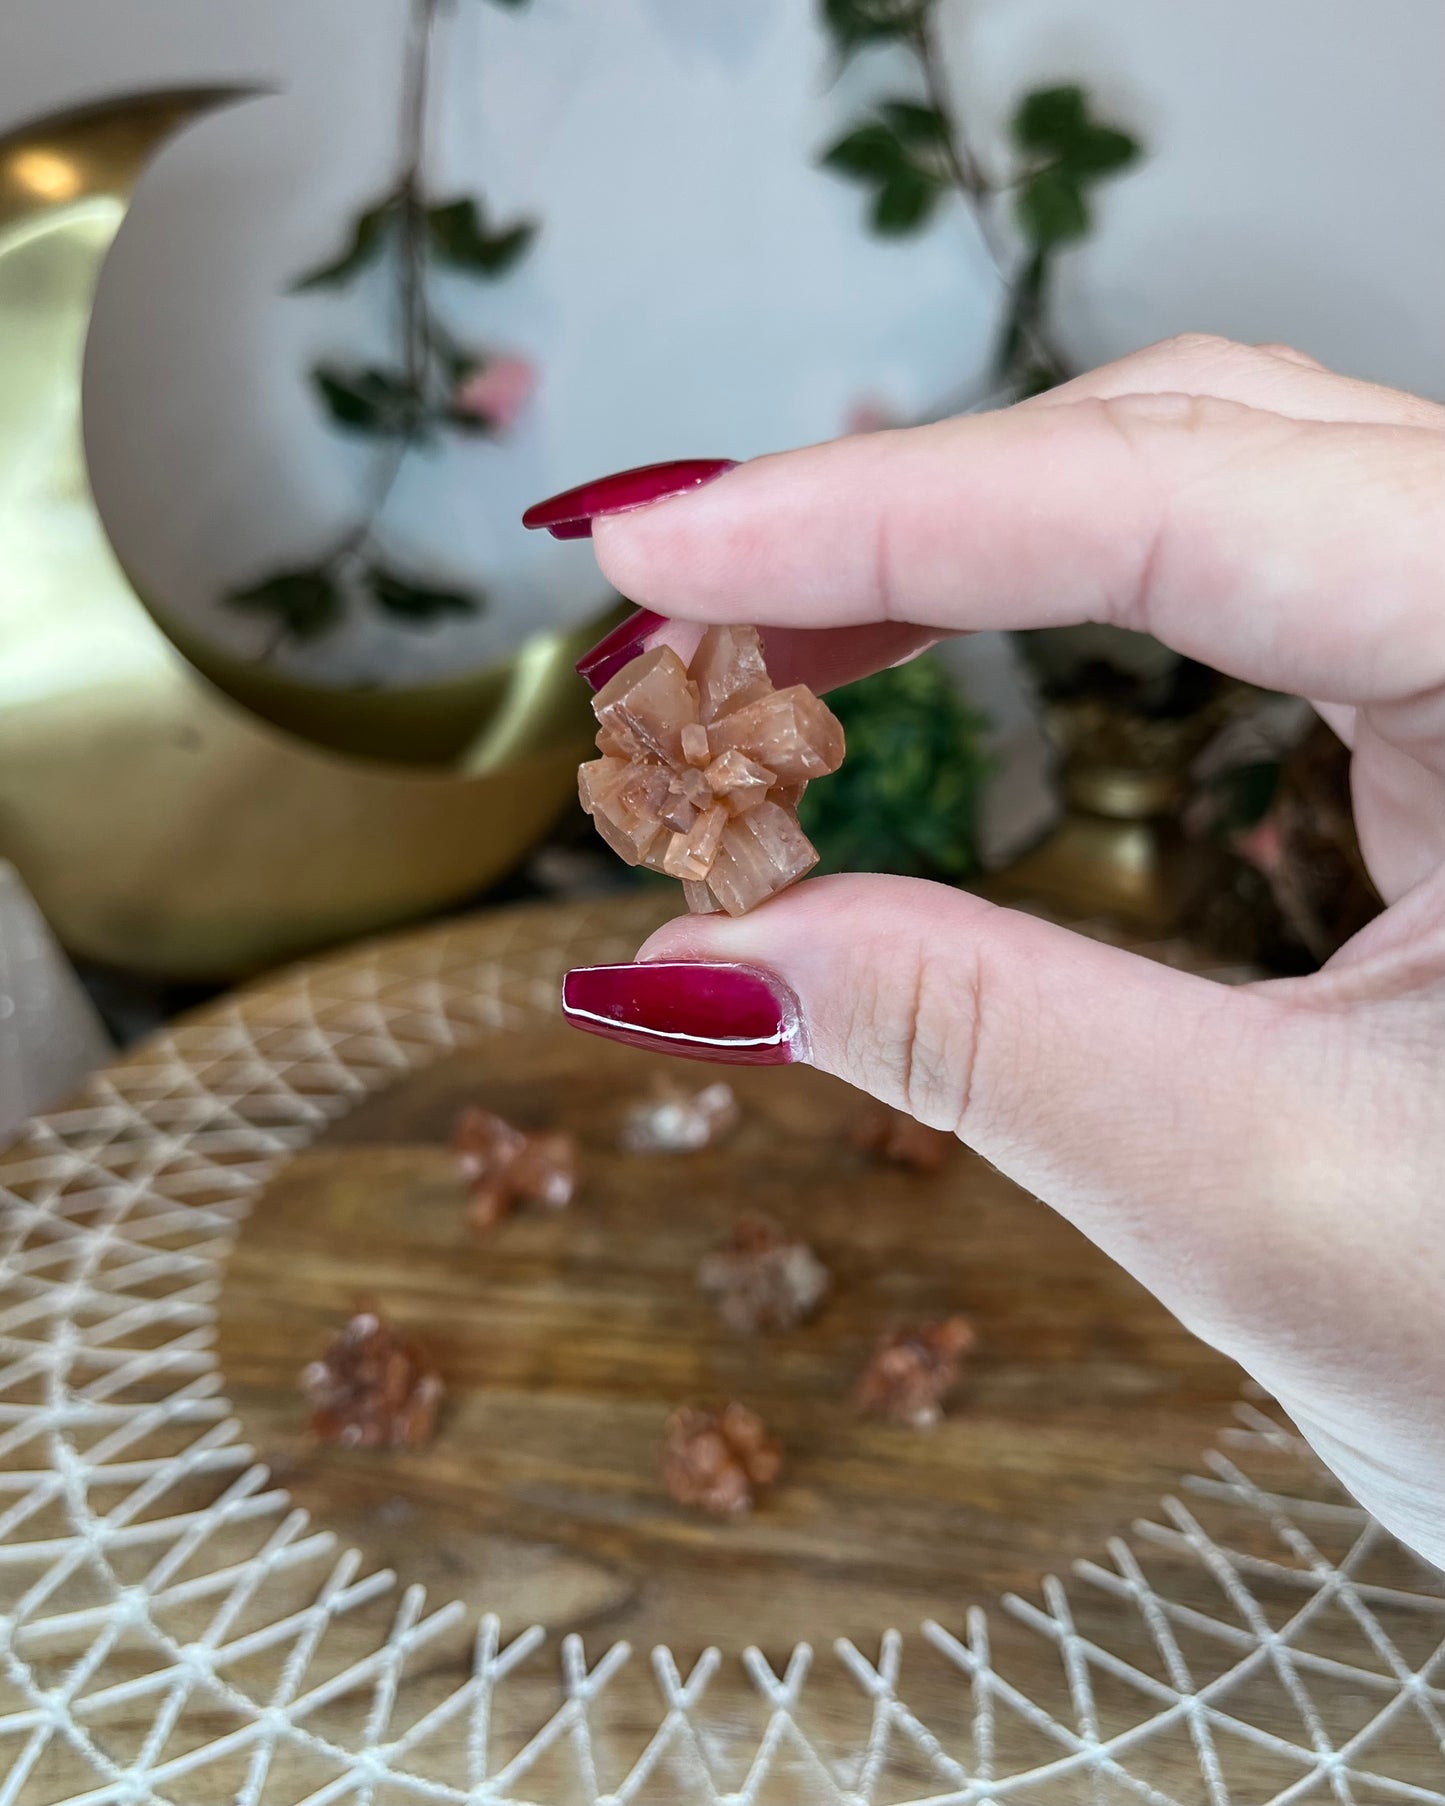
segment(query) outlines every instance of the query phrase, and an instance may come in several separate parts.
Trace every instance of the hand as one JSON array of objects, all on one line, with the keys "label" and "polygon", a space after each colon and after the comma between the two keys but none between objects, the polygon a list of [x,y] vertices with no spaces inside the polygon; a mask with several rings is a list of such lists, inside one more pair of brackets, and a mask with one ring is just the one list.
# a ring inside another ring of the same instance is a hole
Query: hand
[{"label": "hand", "polygon": [[1074,1221],[1207,1341],[1233,1356],[1278,1398],[1345,1485],[1406,1543],[1445,1566],[1445,749],[1445,594],[1440,408],[1329,372],[1296,352],[1191,337],[1145,351],[1005,412],[823,445],[745,464],[686,496],[595,522],[596,557],[616,587],[674,622],[758,622],[782,681],[838,682],[954,631],[1106,622],[1141,630],[1240,679],[1308,696],[1353,750],[1352,780],[1361,846],[1388,909],[1314,977],[1224,989],[937,885],[863,874],[808,881],[750,916],[682,918],[651,937],[641,961],[733,963],[767,975],[786,1050],[950,1131]]}]

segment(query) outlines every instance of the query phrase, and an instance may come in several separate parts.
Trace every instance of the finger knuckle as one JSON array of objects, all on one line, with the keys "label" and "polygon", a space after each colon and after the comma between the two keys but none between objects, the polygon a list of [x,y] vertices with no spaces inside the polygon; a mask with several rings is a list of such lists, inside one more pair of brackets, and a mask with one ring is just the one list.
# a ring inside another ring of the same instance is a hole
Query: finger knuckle
[{"label": "finger knuckle", "polygon": [[1192,331],[1179,334],[1150,348],[1144,355],[1149,367],[1177,373],[1182,386],[1212,382],[1226,384],[1246,382],[1268,374],[1279,375],[1275,367],[1281,362],[1317,369],[1324,368],[1312,356],[1284,343],[1251,344],[1208,332]]},{"label": "finger knuckle", "polygon": [[1315,370],[1323,370],[1327,368],[1319,360],[1310,354],[1288,343],[1270,341],[1258,344],[1253,349],[1262,356]]},{"label": "finger knuckle", "polygon": [[[1152,632],[1156,592],[1171,558],[1171,500],[1181,481],[1178,472],[1192,466],[1213,435],[1222,437],[1248,410],[1234,402],[1186,391],[1136,392],[1100,398],[1095,404],[1103,431],[1114,435],[1123,447],[1136,480],[1130,487],[1137,498],[1135,524],[1125,543],[1135,548],[1132,558],[1122,563],[1116,588],[1103,599],[1103,617],[1114,625],[1137,631]],[[1159,476],[1162,467],[1176,472],[1172,485]]]},{"label": "finger knuckle", "polygon": [[1163,429],[1172,429],[1188,434],[1202,434],[1233,423],[1249,411],[1243,404],[1213,396],[1180,391],[1138,392],[1102,398],[1098,404],[1104,419],[1136,451],[1141,450],[1141,441]]},{"label": "finger knuckle", "polygon": [[1171,336],[1153,348],[1155,352],[1181,362],[1215,362],[1236,357],[1249,349],[1224,335],[1198,330],[1189,330]]},{"label": "finger knuckle", "polygon": [[848,1027],[849,1067],[874,1089],[885,1085],[896,1102],[923,1123],[956,1132],[967,1114],[977,1056],[979,1027],[978,962],[950,947],[946,957],[923,941],[897,950],[885,969],[871,965],[851,987],[852,1007]]}]

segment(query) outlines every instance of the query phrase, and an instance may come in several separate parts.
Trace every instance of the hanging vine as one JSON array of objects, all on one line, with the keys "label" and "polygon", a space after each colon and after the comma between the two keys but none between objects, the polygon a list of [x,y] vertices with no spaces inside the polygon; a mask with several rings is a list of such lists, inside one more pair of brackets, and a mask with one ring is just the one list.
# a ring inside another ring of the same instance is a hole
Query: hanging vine
[{"label": "hanging vine", "polygon": [[[1087,237],[1093,227],[1092,189],[1137,162],[1142,146],[1130,133],[1097,117],[1089,94],[1078,84],[1043,87],[1023,95],[1011,114],[1009,162],[998,169],[988,167],[950,93],[937,35],[938,0],[822,0],[821,13],[842,62],[870,46],[893,45],[910,53],[916,66],[915,92],[883,99],[823,154],[822,165],[868,190],[868,221],[877,234],[898,238],[923,228],[950,193],[963,199],[1006,294],[992,374],[998,387],[1015,399],[1051,388],[1071,373],[1049,323],[1051,278],[1057,253]],[[1014,229],[1011,235],[1005,214],[1011,206]]]},{"label": "hanging vine", "polygon": [[[438,268],[490,283],[509,273],[533,244],[538,226],[528,219],[495,224],[480,197],[432,198],[426,174],[428,112],[435,48],[443,16],[453,0],[410,0],[402,84],[399,166],[393,186],[354,217],[344,247],[335,257],[296,279],[293,294],[341,289],[378,267],[388,268],[393,282],[394,356],[386,363],[319,362],[309,374],[317,400],[333,426],[377,443],[376,457],[358,515],[319,556],[304,565],[282,569],[224,597],[229,606],[269,618],[274,627],[266,656],[286,640],[315,640],[336,629],[355,606],[370,606],[400,624],[415,625],[480,611],[486,604],[481,591],[443,585],[397,564],[385,551],[383,531],[386,507],[410,456],[441,444],[448,433],[487,437],[503,431],[531,389],[531,370],[525,359],[478,349],[456,334],[437,307],[430,278]],[[512,11],[526,0],[491,0]]]},{"label": "hanging vine", "polygon": [[[821,0],[820,11],[840,65],[876,47],[903,50],[913,64],[913,80],[903,92],[885,94],[820,156],[822,166],[866,190],[868,225],[882,238],[901,238],[925,228],[949,200],[962,201],[1004,294],[988,389],[995,399],[1017,400],[1053,387],[1072,373],[1051,321],[1051,288],[1056,256],[1090,234],[1094,187],[1137,161],[1141,146],[1131,134],[1098,117],[1088,93],[1078,85],[1049,86],[1026,93],[1011,111],[1007,156],[991,167],[950,89],[939,40],[937,0]],[[980,718],[962,704],[950,678],[928,654],[908,665],[861,680],[832,698],[848,725],[849,757],[838,780],[809,792],[802,816],[827,868],[891,871],[958,882],[979,868],[979,813],[987,769]]]}]

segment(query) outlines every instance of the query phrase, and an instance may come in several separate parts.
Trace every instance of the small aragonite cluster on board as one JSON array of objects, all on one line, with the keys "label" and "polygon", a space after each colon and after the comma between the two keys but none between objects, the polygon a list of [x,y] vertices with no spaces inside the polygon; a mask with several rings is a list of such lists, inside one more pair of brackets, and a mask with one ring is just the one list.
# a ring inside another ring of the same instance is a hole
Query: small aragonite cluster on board
[{"label": "small aragonite cluster on board", "polygon": [[738,1123],[740,1112],[733,1089],[726,1082],[715,1082],[696,1090],[667,1079],[660,1079],[648,1096],[638,1101],[626,1113],[619,1140],[623,1150],[636,1153],[674,1153],[698,1151],[724,1138]]},{"label": "small aragonite cluster on board", "polygon": [[600,758],[581,765],[579,798],[605,840],[629,865],[640,865],[681,880],[689,911],[742,915],[807,873],[819,857],[798,823],[797,805],[809,781],[837,770],[844,756],[844,731],[828,706],[802,684],[775,690],[767,673],[758,631],[750,626],[709,627],[688,665],[668,646],[649,649],[619,672],[594,697]]},{"label": "small aragonite cluster on board", "polygon": [[976,1338],[971,1323],[960,1315],[887,1333],[877,1343],[854,1397],[861,1413],[883,1417],[918,1428],[932,1427],[943,1416],[943,1402],[960,1381],[966,1356],[974,1349]]},{"label": "small aragonite cluster on board", "polygon": [[664,1487],[677,1503],[718,1516],[731,1516],[750,1511],[759,1494],[774,1485],[782,1466],[782,1448],[755,1413],[734,1400],[721,1408],[685,1406],[673,1412],[666,1425],[660,1459]]},{"label": "small aragonite cluster on board", "polygon": [[[419,1445],[431,1438],[444,1394],[443,1380],[424,1352],[370,1307],[359,1310],[299,1377],[313,1438],[351,1448],[380,1450]],[[833,1283],[827,1267],[804,1239],[764,1214],[749,1213],[736,1220],[726,1241],[701,1257],[695,1281],[729,1329],[747,1335],[787,1335],[807,1323],[825,1303]],[[721,1518],[748,1512],[779,1479],[783,1447],[758,1414],[735,1398],[725,1404],[681,1403],[667,1419],[660,1456],[663,1486],[676,1503]],[[453,1120],[452,1152],[471,1197],[466,1219],[473,1231],[491,1233],[519,1206],[532,1203],[561,1208],[572,1200],[578,1181],[578,1142],[570,1132],[519,1128],[480,1104],[469,1104]],[[976,1337],[967,1319],[956,1315],[888,1330],[876,1343],[853,1396],[858,1411],[921,1430],[936,1424],[959,1382]],[[743,1114],[737,1096],[726,1082],[693,1089],[664,1076],[628,1110],[619,1140],[626,1153],[694,1153],[709,1147],[736,1128]],[[863,1149],[928,1173],[937,1170],[953,1139],[921,1127],[897,1111],[868,1106],[850,1111],[852,1139]]]},{"label": "small aragonite cluster on board", "polygon": [[467,1221],[476,1232],[494,1229],[520,1202],[536,1202],[557,1210],[569,1205],[576,1187],[577,1152],[574,1137],[562,1132],[524,1132],[481,1106],[469,1106],[460,1113],[454,1126],[452,1147],[472,1198]]},{"label": "small aragonite cluster on board", "polygon": [[879,1104],[864,1108],[855,1119],[849,1135],[854,1147],[887,1162],[925,1172],[938,1172],[959,1146],[956,1137],[918,1122],[904,1111]]},{"label": "small aragonite cluster on board", "polygon": [[759,1213],[738,1220],[727,1243],[703,1258],[696,1273],[699,1288],[714,1299],[723,1321],[742,1334],[791,1330],[814,1315],[829,1290],[830,1275],[811,1247]]},{"label": "small aragonite cluster on board", "polygon": [[371,1311],[359,1311],[333,1340],[323,1355],[304,1369],[299,1381],[310,1412],[310,1430],[317,1440],[354,1448],[382,1448],[420,1445],[430,1439],[444,1391],[443,1382],[420,1349]]}]

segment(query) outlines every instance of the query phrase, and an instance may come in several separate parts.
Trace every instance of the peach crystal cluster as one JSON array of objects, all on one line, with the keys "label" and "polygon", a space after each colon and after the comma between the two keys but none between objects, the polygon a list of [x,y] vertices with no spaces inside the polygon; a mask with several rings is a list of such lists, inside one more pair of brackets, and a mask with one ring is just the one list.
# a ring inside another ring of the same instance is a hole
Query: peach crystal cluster
[{"label": "peach crystal cluster", "polygon": [[791,1330],[814,1314],[829,1290],[830,1275],[811,1247],[759,1213],[737,1221],[728,1242],[703,1258],[696,1273],[699,1289],[713,1297],[723,1321],[744,1334]]},{"label": "peach crystal cluster", "polygon": [[733,1088],[724,1082],[716,1082],[695,1090],[663,1077],[657,1081],[650,1095],[632,1106],[625,1117],[619,1143],[628,1152],[641,1153],[693,1152],[709,1146],[726,1136],[738,1123],[740,1111]]},{"label": "peach crystal cluster", "polygon": [[931,1427],[943,1416],[943,1402],[959,1382],[965,1359],[977,1341],[971,1323],[960,1315],[891,1332],[879,1340],[856,1391],[856,1405],[861,1412],[888,1418],[919,1428]]},{"label": "peach crystal cluster", "polygon": [[310,1427],[316,1439],[349,1447],[371,1448],[416,1445],[429,1441],[444,1391],[443,1382],[418,1347],[400,1335],[372,1311],[361,1311],[339,1332],[321,1358],[308,1364],[300,1376],[301,1389],[311,1410]]},{"label": "peach crystal cluster", "polygon": [[676,1502],[718,1516],[730,1516],[750,1511],[759,1494],[775,1482],[782,1466],[782,1448],[755,1413],[734,1400],[721,1408],[683,1406],[668,1418],[661,1453],[663,1485]]},{"label": "peach crystal cluster", "polygon": [[576,1140],[563,1132],[525,1132],[479,1106],[467,1106],[455,1121],[452,1146],[472,1198],[467,1218],[471,1228],[482,1233],[496,1227],[519,1203],[536,1202],[558,1210],[570,1204],[576,1187]]},{"label": "peach crystal cluster", "polygon": [[887,1162],[925,1172],[938,1172],[958,1146],[957,1138],[919,1122],[905,1112],[881,1104],[865,1108],[855,1119],[849,1136],[854,1146]]},{"label": "peach crystal cluster", "polygon": [[829,708],[802,684],[776,691],[768,677],[756,628],[726,626],[708,628],[688,666],[668,646],[649,649],[613,677],[594,697],[600,758],[581,765],[579,798],[603,837],[624,860],[681,879],[688,909],[742,915],[805,874],[819,857],[797,821],[797,804],[809,780],[837,771],[844,754],[843,728]]}]

